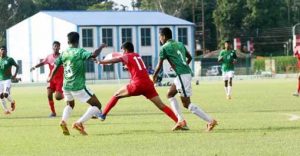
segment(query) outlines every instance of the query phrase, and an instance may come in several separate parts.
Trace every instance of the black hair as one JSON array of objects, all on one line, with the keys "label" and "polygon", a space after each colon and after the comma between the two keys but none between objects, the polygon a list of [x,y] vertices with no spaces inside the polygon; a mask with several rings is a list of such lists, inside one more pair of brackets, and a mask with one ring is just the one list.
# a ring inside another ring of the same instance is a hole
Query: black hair
[{"label": "black hair", "polygon": [[79,34],[76,32],[70,32],[70,34],[69,32],[67,36],[68,38],[68,42],[71,44],[78,44],[79,42]]},{"label": "black hair", "polygon": [[125,49],[129,51],[130,52],[134,52],[134,47],[132,43],[127,41],[128,42],[124,42],[122,45],[122,49]]},{"label": "black hair", "polygon": [[6,45],[5,47],[4,45],[0,47],[0,49],[2,49],[7,50]]},{"label": "black hair", "polygon": [[170,28],[166,27],[164,29],[163,27],[160,31],[160,33],[161,35],[166,37],[166,39],[172,39],[172,32]]},{"label": "black hair", "polygon": [[54,41],[52,45],[59,45],[60,47],[60,42],[56,41]]}]

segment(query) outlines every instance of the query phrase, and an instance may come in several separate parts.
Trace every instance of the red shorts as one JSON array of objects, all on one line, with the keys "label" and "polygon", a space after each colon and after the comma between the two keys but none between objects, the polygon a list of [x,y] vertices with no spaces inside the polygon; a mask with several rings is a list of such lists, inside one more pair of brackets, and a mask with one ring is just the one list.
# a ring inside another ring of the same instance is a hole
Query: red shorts
[{"label": "red shorts", "polygon": [[62,87],[63,85],[63,81],[53,80],[49,82],[48,81],[48,85],[47,88],[51,89],[53,91],[63,93]]},{"label": "red shorts", "polygon": [[148,99],[150,99],[156,96],[158,96],[158,94],[156,90],[155,89],[153,82],[144,82],[142,83],[130,83],[127,85],[127,89],[129,93],[130,96],[137,96],[142,95],[146,97]]}]

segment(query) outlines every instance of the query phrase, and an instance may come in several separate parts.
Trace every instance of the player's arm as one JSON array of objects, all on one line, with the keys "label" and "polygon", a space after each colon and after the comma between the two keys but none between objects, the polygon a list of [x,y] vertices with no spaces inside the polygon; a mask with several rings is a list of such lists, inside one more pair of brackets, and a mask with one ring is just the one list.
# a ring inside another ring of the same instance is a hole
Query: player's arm
[{"label": "player's arm", "polygon": [[47,80],[47,82],[50,82],[52,80],[58,69],[62,64],[62,57],[61,56],[57,58],[55,62],[54,67],[52,71],[48,77]]},{"label": "player's arm", "polygon": [[122,62],[122,59],[119,57],[115,57],[117,58],[114,58],[106,60],[99,60],[95,63],[100,64],[104,64],[105,65],[106,64],[110,64],[115,63]]},{"label": "player's arm", "polygon": [[186,54],[187,60],[187,64],[190,64],[191,60],[192,62],[192,57],[190,53],[187,51]]},{"label": "player's arm", "polygon": [[165,60],[161,59],[160,59],[158,64],[157,65],[153,74],[153,82],[156,83],[158,75],[163,65],[163,61]]},{"label": "player's arm", "polygon": [[44,65],[45,64],[44,61],[41,61],[41,62],[31,68],[30,67],[30,72],[31,72],[37,68],[38,68]]},{"label": "player's arm", "polygon": [[107,47],[107,45],[106,44],[102,44],[96,49],[95,50],[92,54],[90,58],[93,59],[97,57],[101,52],[103,48]]},{"label": "player's arm", "polygon": [[234,52],[233,57],[233,64],[236,64],[237,62],[237,57],[236,52]]},{"label": "player's arm", "polygon": [[19,70],[19,65],[18,64],[14,62],[13,66],[17,67],[16,68],[16,69],[13,75],[12,74],[12,79],[16,79],[17,74]]}]

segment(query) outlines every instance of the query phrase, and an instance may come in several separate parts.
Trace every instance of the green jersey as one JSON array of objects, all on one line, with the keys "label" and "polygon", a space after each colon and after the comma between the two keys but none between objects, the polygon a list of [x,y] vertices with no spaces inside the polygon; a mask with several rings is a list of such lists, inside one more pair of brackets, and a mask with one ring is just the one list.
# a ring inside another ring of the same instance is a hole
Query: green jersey
[{"label": "green jersey", "polygon": [[173,40],[169,40],[161,47],[160,54],[160,59],[163,59],[161,60],[167,59],[177,75],[186,74],[192,74],[191,70],[186,60],[186,55],[187,51],[185,47],[181,42],[177,42]]},{"label": "green jersey", "polygon": [[3,58],[0,58],[0,80],[6,80],[11,79],[12,76],[11,71],[11,67],[13,66],[17,66],[17,65],[14,59],[10,57],[7,57],[7,56]]},{"label": "green jersey", "polygon": [[85,60],[89,59],[91,57],[92,53],[85,50],[86,49],[80,48],[71,48],[72,47],[69,48],[63,52],[61,54],[56,60],[55,64],[58,66],[62,64],[64,68],[64,77],[63,86],[64,90],[71,91],[77,91],[85,88]]},{"label": "green jersey", "polygon": [[219,55],[219,57],[222,57],[222,72],[234,71],[234,60],[237,59],[237,56],[234,50],[222,50]]}]

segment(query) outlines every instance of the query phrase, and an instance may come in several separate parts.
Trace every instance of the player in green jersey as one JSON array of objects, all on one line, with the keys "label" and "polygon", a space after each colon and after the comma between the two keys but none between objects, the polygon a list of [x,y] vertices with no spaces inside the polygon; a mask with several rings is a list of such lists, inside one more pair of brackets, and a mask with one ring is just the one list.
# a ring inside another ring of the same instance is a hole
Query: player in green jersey
[{"label": "player in green jersey", "polygon": [[162,67],[164,59],[167,59],[171,66],[174,70],[176,74],[176,77],[168,92],[167,96],[171,104],[171,106],[178,119],[178,123],[176,125],[172,130],[184,130],[188,129],[188,128],[184,119],[180,108],[175,96],[179,92],[183,106],[193,113],[207,122],[207,131],[211,131],[217,124],[217,121],[212,118],[208,115],[199,107],[191,102],[190,97],[192,94],[191,82],[192,80],[192,72],[189,66],[190,61],[191,62],[192,58],[191,56],[182,43],[172,40],[172,31],[168,28],[163,28],[160,32],[160,42],[163,44],[160,51],[160,60],[155,70],[153,77],[154,83],[157,79],[157,77],[159,72]]},{"label": "player in green jersey", "polygon": [[[237,61],[237,56],[234,50],[231,49],[230,41],[228,40],[226,40],[224,44],[225,49],[220,52],[218,59],[219,62],[222,62],[222,75],[224,80],[225,86],[225,91],[227,98],[227,99],[231,99],[232,84],[232,80],[234,76],[234,65]],[[228,84],[229,81],[229,86]]]},{"label": "player in green jersey", "polygon": [[[12,80],[16,80],[16,76],[18,72],[19,68],[19,67],[13,58],[7,56],[7,50],[5,46],[1,46],[0,51],[0,97],[3,109],[5,114],[10,114],[10,112],[7,107],[6,104],[6,100],[8,100],[11,104],[11,111],[14,111],[15,109],[15,100],[13,100],[13,99],[10,92],[11,86],[11,82]],[[16,69],[13,75],[12,75],[11,71],[13,65],[14,67],[15,65]]]},{"label": "player in green jersey", "polygon": [[79,34],[76,32],[71,32],[67,35],[68,39],[69,48],[62,52],[60,56],[56,59],[55,66],[53,70],[48,79],[48,83],[53,77],[60,65],[63,65],[64,69],[64,73],[63,92],[67,105],[63,111],[62,119],[60,125],[63,131],[63,134],[68,135],[70,134],[67,126],[66,122],[70,115],[75,105],[74,98],[76,98],[82,102],[85,102],[91,105],[87,110],[85,114],[73,124],[73,128],[79,131],[83,135],[87,135],[84,129],[83,123],[90,119],[93,116],[99,116],[101,113],[101,105],[98,99],[95,95],[91,90],[87,89],[85,83],[85,61],[97,57],[102,50],[105,46],[107,45],[103,44],[92,53],[82,48],[79,48]]}]

